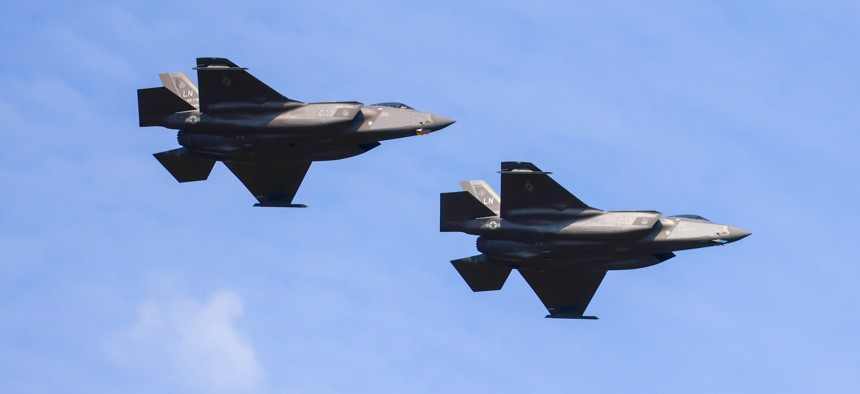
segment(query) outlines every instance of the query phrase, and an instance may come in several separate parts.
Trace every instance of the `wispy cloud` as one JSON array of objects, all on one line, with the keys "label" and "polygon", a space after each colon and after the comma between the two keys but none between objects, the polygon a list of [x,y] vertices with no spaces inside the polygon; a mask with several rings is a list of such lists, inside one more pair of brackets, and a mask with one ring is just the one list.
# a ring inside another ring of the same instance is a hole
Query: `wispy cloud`
[{"label": "wispy cloud", "polygon": [[152,372],[153,379],[159,380],[167,378],[191,389],[209,392],[245,392],[259,387],[264,379],[264,372],[248,339],[241,334],[237,326],[243,315],[243,300],[233,291],[220,291],[213,294],[204,303],[188,297],[176,297],[165,302],[149,301],[138,306],[136,323],[116,334],[107,347],[111,357],[123,367]]},{"label": "wispy cloud", "polygon": [[[278,392],[603,391],[849,391],[860,384],[851,373],[860,363],[856,316],[858,267],[851,237],[856,216],[850,209],[860,197],[858,151],[858,7],[851,2],[626,2],[510,2],[356,3],[347,1],[291,3],[254,0],[236,8],[203,3],[133,2],[110,6],[97,2],[13,2],[0,17],[0,57],[0,113],[5,152],[0,159],[0,311],[1,392]],[[698,213],[753,230],[753,238],[720,250],[690,251],[657,268],[608,275],[589,310],[604,319],[594,323],[546,321],[540,302],[522,278],[514,274],[501,292],[473,295],[447,260],[475,254],[474,237],[438,232],[438,192],[457,190],[457,180],[484,178],[497,188],[499,161],[532,160],[586,202],[605,209],[657,209],[667,213]],[[175,130],[138,127],[136,89],[158,86],[158,72],[192,71],[195,56],[227,56],[279,91],[296,100],[400,101],[459,120],[455,126],[433,135],[387,142],[369,154],[342,161],[314,163],[296,199],[311,206],[305,210],[252,209],[253,197],[223,165],[216,166],[209,181],[178,185],[150,154],[177,147]],[[153,290],[148,278],[153,273],[195,281]]]}]

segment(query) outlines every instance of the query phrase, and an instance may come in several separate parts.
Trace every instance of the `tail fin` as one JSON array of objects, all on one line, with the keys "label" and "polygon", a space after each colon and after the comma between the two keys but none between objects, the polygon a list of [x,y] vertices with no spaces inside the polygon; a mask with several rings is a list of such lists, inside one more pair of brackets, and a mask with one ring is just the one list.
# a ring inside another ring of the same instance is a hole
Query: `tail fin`
[{"label": "tail fin", "polygon": [[497,193],[483,180],[472,180],[468,181],[464,181],[460,182],[461,187],[463,190],[468,192],[490,209],[498,216],[500,212],[501,199]]},{"label": "tail fin", "polygon": [[444,232],[449,231],[462,231],[457,227],[457,222],[461,222],[483,217],[495,216],[494,212],[477,200],[468,192],[453,192],[451,193],[442,193],[440,196],[440,231]]},{"label": "tail fin", "polygon": [[525,162],[503,162],[501,166],[501,177],[502,193],[506,196],[501,205],[501,217],[509,217],[513,211],[524,209],[552,209],[561,211],[567,209],[589,209],[590,207],[556,182],[549,176],[550,172],[544,172],[531,163]]},{"label": "tail fin", "polygon": [[166,115],[170,115],[179,112],[195,110],[196,108],[179,97],[165,87],[157,87],[159,88],[138,89],[139,122],[141,127],[160,125],[160,118]]},{"label": "tail fin", "polygon": [[506,266],[496,263],[485,255],[479,255],[450,261],[461,276],[467,283],[474,292],[498,290],[502,288],[512,269],[511,267]]},{"label": "tail fin", "polygon": [[160,78],[164,87],[171,91],[176,95],[184,100],[189,104],[199,109],[199,94],[197,86],[194,83],[184,72],[172,72],[159,74],[159,78]]},{"label": "tail fin", "polygon": [[179,148],[173,150],[157,153],[153,155],[171,174],[178,182],[186,182],[206,180],[215,164],[215,160],[197,155],[186,148]]},{"label": "tail fin", "polygon": [[248,69],[238,66],[226,58],[197,58],[197,66],[198,80],[201,89],[200,102],[200,107],[204,113],[216,111],[219,105],[234,103],[247,103],[260,104],[268,101],[275,102],[290,102],[295,100],[290,100],[256,78],[245,70]]}]

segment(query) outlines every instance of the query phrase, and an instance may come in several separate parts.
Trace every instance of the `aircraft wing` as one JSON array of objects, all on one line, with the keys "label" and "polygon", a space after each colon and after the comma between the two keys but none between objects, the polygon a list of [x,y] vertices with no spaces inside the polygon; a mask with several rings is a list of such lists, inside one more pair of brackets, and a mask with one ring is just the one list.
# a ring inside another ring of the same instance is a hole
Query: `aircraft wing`
[{"label": "aircraft wing", "polygon": [[229,161],[223,162],[231,171],[260,202],[254,206],[275,207],[307,207],[302,204],[293,204],[292,202],[303,179],[310,166],[311,162],[280,162],[244,163]]},{"label": "aircraft wing", "polygon": [[520,269],[520,273],[541,300],[549,312],[548,318],[596,319],[596,317],[583,315],[592,298],[605,276],[606,271],[581,271],[569,270],[561,272],[551,272],[547,273]]},{"label": "aircraft wing", "polygon": [[503,162],[501,171],[502,199],[500,209],[502,218],[509,217],[512,211],[535,209],[552,209],[561,210],[572,208],[586,209],[590,207],[584,203],[552,179],[549,172],[542,171],[531,163],[523,162]]}]

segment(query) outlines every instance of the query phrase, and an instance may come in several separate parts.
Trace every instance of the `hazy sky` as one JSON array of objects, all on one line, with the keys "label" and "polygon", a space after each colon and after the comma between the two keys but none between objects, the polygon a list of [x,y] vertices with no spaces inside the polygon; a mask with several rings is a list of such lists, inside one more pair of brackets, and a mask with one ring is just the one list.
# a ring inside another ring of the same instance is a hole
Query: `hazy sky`
[{"label": "hazy sky", "polygon": [[[0,114],[3,146],[0,167],[0,388],[2,393],[651,392],[860,392],[860,287],[856,246],[860,169],[860,8],[855,1],[653,1],[635,2],[546,1],[322,2],[59,2],[11,1],[0,15]],[[682,252],[664,265],[608,274],[588,310],[598,321],[544,319],[545,309],[520,276],[513,273],[502,291],[474,294],[447,261],[476,254],[473,236],[438,232],[438,192],[457,191],[460,179],[485,179],[498,188],[499,161],[532,161],[588,204],[602,209],[654,209],[668,214],[693,213],[750,230],[753,236],[726,247]],[[313,165],[295,201],[308,209],[253,208],[252,195],[219,163],[207,182],[178,184],[150,154],[177,147],[173,130],[138,127],[136,89],[159,86],[158,72],[191,71],[197,56],[228,57],[289,98],[303,100],[399,101],[458,120],[439,133],[387,142],[362,157]]]}]

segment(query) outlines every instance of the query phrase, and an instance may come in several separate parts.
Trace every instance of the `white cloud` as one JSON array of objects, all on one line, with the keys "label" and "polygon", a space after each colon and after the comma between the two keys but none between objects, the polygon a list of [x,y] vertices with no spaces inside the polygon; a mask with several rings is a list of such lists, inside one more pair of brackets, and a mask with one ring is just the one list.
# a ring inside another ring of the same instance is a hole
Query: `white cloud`
[{"label": "white cloud", "polygon": [[178,383],[191,389],[206,392],[245,392],[260,385],[264,375],[253,348],[238,330],[236,325],[243,315],[242,299],[232,291],[215,292],[204,304],[188,297],[179,297],[163,302],[149,301],[138,306],[138,322],[116,335],[109,345],[109,352],[112,358],[124,367],[145,373],[151,372],[154,379],[167,378],[166,384]]}]

